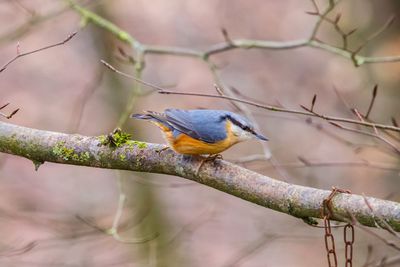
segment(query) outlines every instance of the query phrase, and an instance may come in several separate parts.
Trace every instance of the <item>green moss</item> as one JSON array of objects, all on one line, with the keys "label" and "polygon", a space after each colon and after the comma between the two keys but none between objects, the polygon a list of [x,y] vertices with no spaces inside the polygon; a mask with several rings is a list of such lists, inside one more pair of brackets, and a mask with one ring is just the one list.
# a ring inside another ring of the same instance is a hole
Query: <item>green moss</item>
[{"label": "green moss", "polygon": [[126,155],[124,154],[119,154],[119,157],[121,161],[125,161],[126,159]]},{"label": "green moss", "polygon": [[118,128],[108,135],[102,135],[97,138],[102,145],[107,145],[115,147],[120,147],[124,145],[130,141],[131,135],[131,134],[123,132],[119,129]]},{"label": "green moss", "polygon": [[113,140],[113,144],[117,147],[119,147],[123,145],[128,141],[130,140],[131,136],[131,134],[125,133],[121,131],[115,131],[112,135]]},{"label": "green moss", "polygon": [[109,141],[106,135],[101,135],[97,137],[97,139],[100,143],[102,145],[108,145]]},{"label": "green moss", "polygon": [[86,151],[84,152],[78,153],[77,154],[73,148],[66,147],[64,141],[60,142],[57,142],[52,151],[55,156],[63,158],[65,160],[71,160],[79,162],[83,162],[89,160],[90,158],[90,153]]},{"label": "green moss", "polygon": [[72,148],[68,148],[65,146],[65,142],[57,142],[55,146],[54,146],[52,151],[54,155],[55,155],[64,159],[65,160],[70,160],[73,154],[74,154],[74,150]]},{"label": "green moss", "polygon": [[147,143],[138,141],[131,141],[132,143],[140,149],[143,149],[147,147]]},{"label": "green moss", "polygon": [[119,147],[126,146],[126,148],[131,150],[135,147],[142,149],[147,148],[148,144],[144,142],[133,140],[131,140],[131,134],[124,132],[117,128],[113,132],[108,135],[102,135],[97,137],[97,139],[101,145],[104,145],[114,147]]},{"label": "green moss", "polygon": [[83,152],[85,153],[81,153],[81,160],[82,160],[86,161],[90,159],[90,153],[87,151]]}]

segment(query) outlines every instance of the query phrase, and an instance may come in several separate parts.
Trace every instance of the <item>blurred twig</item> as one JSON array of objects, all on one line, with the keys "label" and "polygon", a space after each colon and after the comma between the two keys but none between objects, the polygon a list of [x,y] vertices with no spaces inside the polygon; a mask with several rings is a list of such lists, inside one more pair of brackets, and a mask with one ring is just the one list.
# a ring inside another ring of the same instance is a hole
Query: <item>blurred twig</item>
[{"label": "blurred twig", "polygon": [[48,13],[49,14],[40,15],[36,14],[36,13],[32,16],[23,24],[6,32],[1,34],[0,37],[0,44],[14,40],[22,36],[26,33],[36,25],[55,17],[56,17],[63,13],[69,9],[65,7],[62,8]]},{"label": "blurred twig", "polygon": [[265,233],[261,233],[258,238],[246,245],[239,251],[231,257],[229,258],[228,262],[223,265],[225,267],[238,267],[242,265],[246,258],[248,258],[263,249],[268,245],[272,243],[274,240],[278,238],[277,236]]},{"label": "blurred twig", "polygon": [[376,138],[381,141],[385,143],[392,148],[393,151],[400,155],[400,148],[398,148],[395,144],[378,134],[374,133],[367,132],[362,130],[354,129],[340,124],[335,122],[331,122],[329,123],[343,130],[356,133]]},{"label": "blurred twig", "polygon": [[[18,108],[14,110],[8,115],[4,114],[6,113],[0,112],[0,116],[1,116],[7,119],[11,119],[19,110],[19,108]],[[0,107],[0,111],[1,110],[8,106],[10,104],[8,103],[4,104],[4,105]]]},{"label": "blurred twig", "polygon": [[77,33],[78,32],[75,32],[67,36],[67,38],[60,42],[55,44],[50,45],[37,49],[27,52],[23,53],[19,53],[19,51],[17,51],[17,55],[6,63],[0,70],[0,73],[6,69],[9,65],[18,59],[25,56],[35,53],[52,48],[58,46],[65,44],[67,42],[73,38]]},{"label": "blurred twig", "polygon": [[78,5],[73,0],[67,0],[71,7],[77,11],[82,17],[85,23],[91,22],[115,35],[121,40],[129,44],[135,49],[139,51],[144,55],[149,54],[163,54],[181,56],[196,57],[202,59],[206,59],[213,55],[235,49],[293,49],[303,47],[309,47],[321,49],[349,59],[357,66],[369,63],[392,62],[400,62],[400,55],[377,57],[362,56],[358,54],[359,51],[354,52],[325,43],[315,38],[320,25],[328,13],[336,7],[338,1],[330,1],[329,7],[321,14],[317,14],[321,17],[316,23],[309,38],[290,41],[278,41],[260,40],[224,38],[225,42],[214,44],[203,50],[198,50],[189,48],[170,46],[147,45],[140,42],[114,24],[108,21],[91,11]]},{"label": "blurred twig", "polygon": [[372,96],[370,104],[367,111],[365,115],[365,117],[367,120],[369,116],[371,111],[376,98],[378,87],[378,85],[375,85],[372,92]]},{"label": "blurred twig", "polygon": [[29,242],[29,243],[21,247],[17,248],[2,249],[0,252],[0,257],[9,257],[21,255],[26,253],[30,251],[36,246],[37,246],[37,242]]},{"label": "blurred twig", "polygon": [[272,111],[289,113],[293,114],[311,116],[320,118],[326,120],[330,122],[341,122],[360,125],[373,128],[395,131],[400,133],[400,127],[390,125],[380,124],[369,122],[337,117],[330,116],[317,113],[304,106],[301,107],[307,111],[307,112],[302,111],[263,104],[240,98],[228,96],[221,94],[208,94],[189,92],[184,92],[167,90],[161,87],[141,80],[131,75],[121,72],[111,65],[103,60],[102,61],[103,64],[113,71],[126,77],[133,79],[138,82],[157,90],[161,94],[181,95],[190,96],[195,96],[213,98],[218,98],[241,103]]},{"label": "blurred twig", "polygon": [[104,72],[102,68],[98,68],[95,75],[91,80],[85,87],[83,90],[76,99],[72,109],[72,115],[69,122],[68,130],[71,132],[77,132],[80,126],[83,114],[84,109],[91,96],[92,96],[95,91],[100,85],[102,81]]},{"label": "blurred twig", "polygon": [[[374,169],[378,169],[387,171],[400,172],[400,168],[390,164],[377,162],[372,162],[364,160],[356,161],[320,161],[322,160],[316,161],[306,159],[302,156],[299,156],[299,161],[295,162],[281,163],[280,166],[287,168],[296,168],[319,167],[336,167],[340,166],[345,167],[365,167]],[[237,164],[241,164],[268,160],[265,156],[261,154],[256,154],[232,160],[231,161]]]},{"label": "blurred twig", "polygon": [[[397,146],[387,139],[383,137],[378,133],[376,125],[374,123],[370,123],[370,127],[372,127],[375,132],[376,133],[372,133],[357,129],[349,128],[351,127],[344,126],[338,123],[340,120],[335,120],[329,119],[329,117],[315,112],[308,108],[302,105],[301,106],[302,108],[311,113],[312,113],[318,117],[326,120],[331,124],[341,129],[352,132],[369,136],[374,137],[385,143],[391,147],[396,153],[400,154],[400,150]],[[366,122],[358,112],[356,109],[353,109],[354,113],[358,115],[360,124],[358,123],[354,123],[357,124],[367,126],[363,123],[367,123]],[[346,121],[342,120],[342,122],[349,122],[347,121]],[[387,130],[389,130],[386,128],[381,128]]]}]

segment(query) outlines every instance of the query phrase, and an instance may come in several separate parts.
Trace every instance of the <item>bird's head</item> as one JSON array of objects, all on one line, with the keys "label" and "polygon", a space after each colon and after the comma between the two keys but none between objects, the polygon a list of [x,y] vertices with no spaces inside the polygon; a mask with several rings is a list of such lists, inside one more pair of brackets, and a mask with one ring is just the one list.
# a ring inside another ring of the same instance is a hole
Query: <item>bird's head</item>
[{"label": "bird's head", "polygon": [[267,138],[261,134],[256,132],[252,123],[245,118],[239,115],[234,113],[230,113],[225,118],[231,122],[231,130],[234,136],[238,137],[238,141],[245,141],[251,139],[256,139],[266,141],[268,141],[268,138]]}]

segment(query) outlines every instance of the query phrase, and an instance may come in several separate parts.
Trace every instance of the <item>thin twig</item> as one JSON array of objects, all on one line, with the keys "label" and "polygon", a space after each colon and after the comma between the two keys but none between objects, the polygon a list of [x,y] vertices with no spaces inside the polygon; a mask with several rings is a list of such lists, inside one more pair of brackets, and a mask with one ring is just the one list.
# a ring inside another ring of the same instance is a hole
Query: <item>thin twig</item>
[{"label": "thin twig", "polygon": [[313,111],[314,107],[316,102],[317,96],[318,95],[314,94],[311,104],[311,106],[310,110]]},{"label": "thin twig", "polygon": [[317,117],[328,121],[332,121],[341,122],[360,125],[375,128],[393,131],[400,132],[400,128],[395,126],[382,124],[373,123],[365,121],[354,120],[345,118],[336,117],[324,115],[314,112],[307,108],[303,106],[301,107],[307,111],[307,112],[279,107],[270,105],[267,105],[239,98],[223,95],[208,94],[189,92],[183,92],[167,90],[161,87],[144,81],[133,76],[118,70],[103,60],[100,61],[111,70],[117,73],[126,77],[134,80],[142,84],[150,87],[157,90],[159,94],[163,94],[193,96],[224,99],[227,100],[245,104],[272,111],[289,113],[293,114],[311,116]]},{"label": "thin twig", "polygon": [[69,34],[67,38],[60,42],[55,44],[50,45],[37,49],[28,52],[22,53],[17,53],[17,55],[6,63],[0,70],[0,73],[6,69],[9,65],[18,59],[25,56],[35,53],[52,48],[58,46],[65,44],[67,42],[73,38],[77,33],[78,32],[73,32],[75,33]]},{"label": "thin twig", "polygon": [[[321,114],[315,112],[302,105],[300,105],[302,108],[311,113],[315,116],[328,121],[333,122],[333,121],[340,122],[355,124],[369,127],[374,128],[375,128],[400,132],[400,128],[399,127],[395,127],[388,125],[378,124],[365,121],[354,120],[350,119],[335,117],[328,116]],[[296,114],[305,115],[311,115],[307,113],[306,114],[298,113]],[[292,112],[290,113],[294,113],[296,112]]]},{"label": "thin twig", "polygon": [[382,237],[370,229],[359,224],[352,214],[349,215],[353,217],[352,218],[353,225],[365,232],[384,243],[388,246],[398,251],[400,251],[400,246],[396,245],[393,241],[390,241]]},{"label": "thin twig", "polygon": [[[77,11],[87,22],[92,22],[112,33],[124,42],[128,43],[136,49],[140,50],[144,55],[149,54],[165,54],[169,55],[193,57],[205,59],[212,55],[223,52],[235,49],[277,49],[281,50],[286,49],[293,49],[303,47],[311,47],[321,49],[346,58],[352,60],[357,67],[363,64],[390,62],[396,62],[400,61],[400,55],[376,57],[361,56],[350,51],[327,44],[320,41],[315,38],[314,31],[318,31],[321,20],[318,21],[315,26],[310,38],[304,39],[300,39],[289,41],[274,41],[264,40],[242,39],[237,39],[211,45],[203,51],[184,47],[148,45],[143,44],[115,25],[89,10],[79,6],[71,0],[69,0],[71,7]],[[333,1],[325,12],[329,11],[332,8],[337,5],[338,1]]]},{"label": "thin twig", "polygon": [[355,129],[341,125],[335,122],[330,121],[329,123],[341,129],[352,132],[360,134],[365,135],[376,138],[385,143],[392,148],[392,150],[398,154],[400,154],[400,149],[398,148],[391,142],[379,135],[367,132],[361,130]]},{"label": "thin twig", "polygon": [[321,13],[319,10],[317,3],[313,0],[312,1],[312,2],[316,10],[316,15],[320,16],[319,17],[318,21],[316,22],[311,34],[309,40],[315,40],[319,29],[322,23],[325,19],[328,14],[333,10],[338,3],[340,1],[329,1],[329,4],[327,8]]},{"label": "thin twig", "polygon": [[121,75],[134,80],[137,82],[138,82],[151,88],[158,90],[166,90],[163,88],[158,86],[144,81],[134,76],[123,72],[119,70],[118,70],[110,64],[108,63],[104,60],[100,60],[102,64],[103,64],[108,68],[114,72]]},{"label": "thin twig", "polygon": [[[295,162],[281,163],[278,165],[281,167],[297,169],[297,168],[330,167],[363,167],[382,170],[387,171],[399,172],[400,168],[399,168],[389,164],[376,162],[370,162],[365,160],[355,161],[314,161],[307,159],[303,157],[298,157],[299,162]],[[242,164],[249,163],[257,161],[264,161],[268,159],[262,154],[256,154],[236,159],[229,160],[237,164]],[[269,168],[269,166],[263,166],[263,168]]]},{"label": "thin twig", "polygon": [[[378,223],[383,229],[387,230],[387,231],[398,239],[400,239],[400,235],[394,231],[392,227],[382,218],[378,217],[379,221],[379,223]],[[363,198],[364,201],[367,206],[370,210],[372,212],[374,212],[374,210],[371,204],[365,195],[366,194],[362,194]],[[399,249],[400,251],[400,246]]]},{"label": "thin twig", "polygon": [[[14,110],[8,115],[4,114],[6,113],[0,112],[0,116],[1,116],[7,119],[11,119],[20,109],[18,108]],[[0,111],[1,110],[8,106],[11,103],[8,103],[4,104],[4,105],[0,107]]]},{"label": "thin twig", "polygon": [[95,75],[91,80],[80,93],[77,97],[73,105],[71,117],[70,117],[67,129],[71,132],[77,132],[80,126],[82,119],[85,107],[90,98],[98,88],[102,81],[104,70],[103,68],[97,68]]},{"label": "thin twig", "polygon": [[382,33],[388,28],[391,26],[394,21],[395,17],[394,15],[393,15],[389,17],[389,18],[381,28],[379,29],[365,40],[354,52],[356,54],[362,50],[367,44],[378,36]]},{"label": "thin twig", "polygon": [[365,117],[367,120],[371,111],[377,95],[378,85],[375,85],[372,92],[372,98],[370,104],[366,113]]}]

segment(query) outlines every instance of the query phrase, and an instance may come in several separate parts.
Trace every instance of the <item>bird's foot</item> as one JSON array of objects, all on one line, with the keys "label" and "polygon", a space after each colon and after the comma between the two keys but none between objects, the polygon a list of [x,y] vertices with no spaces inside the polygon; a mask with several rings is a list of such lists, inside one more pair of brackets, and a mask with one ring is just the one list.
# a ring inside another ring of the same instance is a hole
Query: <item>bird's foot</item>
[{"label": "bird's foot", "polygon": [[171,147],[168,146],[166,146],[158,150],[155,151],[159,154],[161,154],[161,152],[162,152],[169,149]]},{"label": "bird's foot", "polygon": [[222,160],[223,158],[224,157],[220,154],[212,154],[214,155],[210,155],[204,160],[209,161],[213,161],[217,159]]},{"label": "bird's foot", "polygon": [[205,163],[210,161],[214,161],[218,159],[220,160],[224,159],[223,158],[221,154],[212,154],[214,155],[209,155],[206,157],[201,157],[201,161],[195,172],[196,176],[198,175],[201,168],[204,164]]}]

